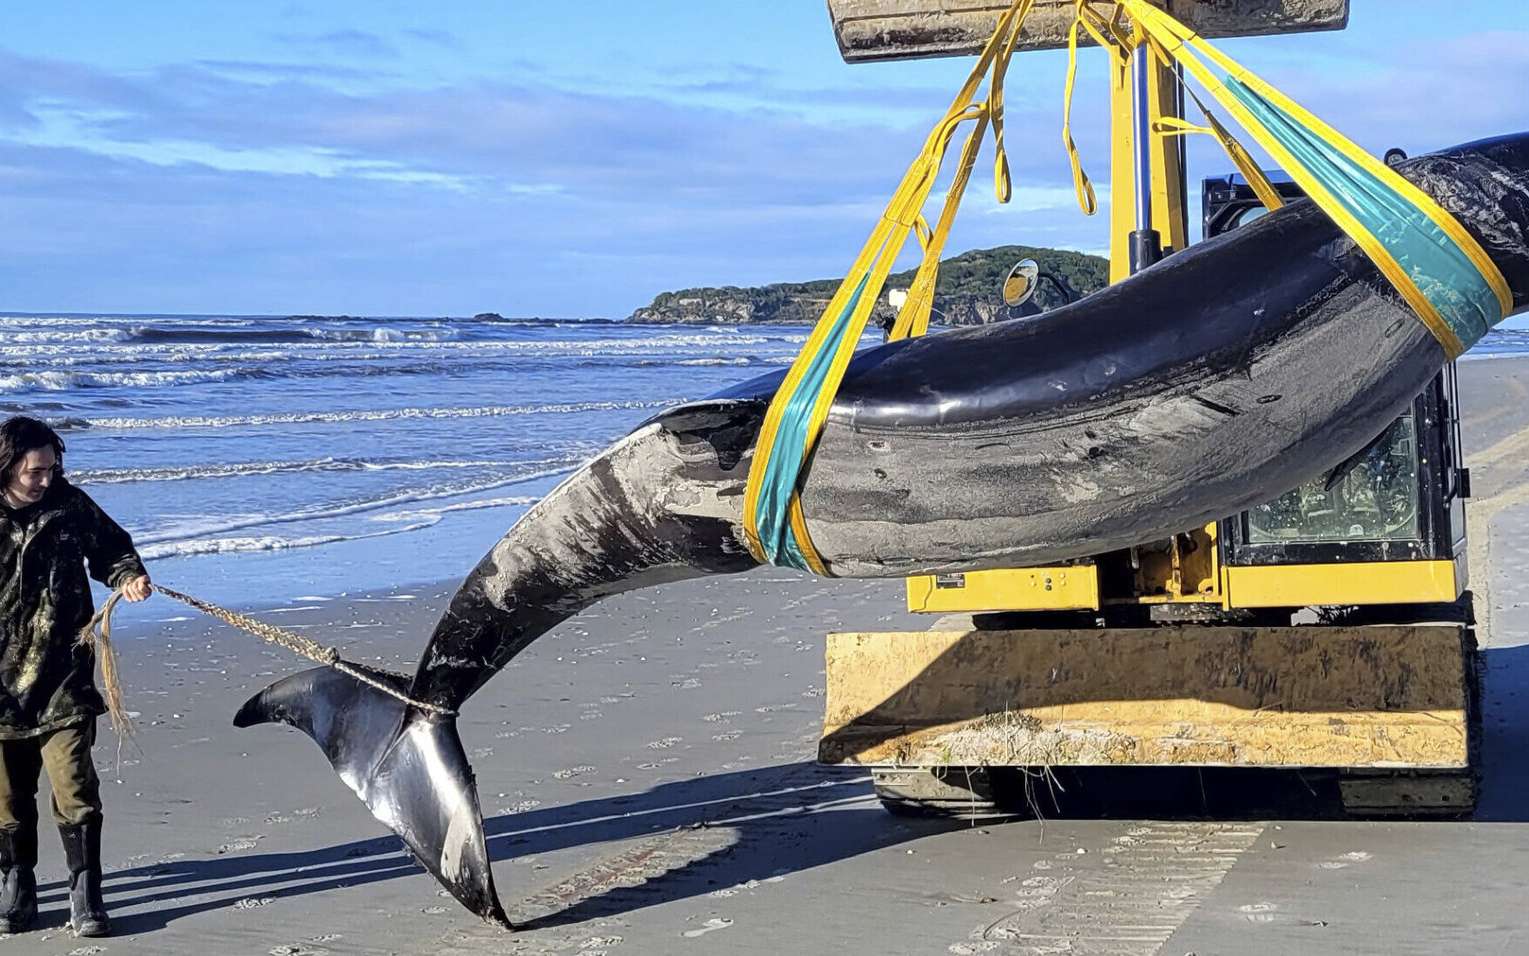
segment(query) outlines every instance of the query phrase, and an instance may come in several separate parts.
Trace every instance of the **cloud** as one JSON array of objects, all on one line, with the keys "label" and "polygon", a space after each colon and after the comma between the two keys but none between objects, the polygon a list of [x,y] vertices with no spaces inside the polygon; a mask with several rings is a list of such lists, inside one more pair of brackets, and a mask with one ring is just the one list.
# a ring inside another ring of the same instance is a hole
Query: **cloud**
[{"label": "cloud", "polygon": [[[800,84],[776,69],[703,66],[630,90],[570,89],[526,73],[422,85],[370,67],[211,59],[128,73],[0,53],[0,118],[11,116],[11,141],[0,143],[0,287],[6,308],[456,314],[624,315],[666,287],[830,277],[848,265],[950,93],[915,85],[842,91]],[[982,156],[950,249],[1014,242],[1095,248],[1104,244],[1107,218],[1078,215],[1058,134],[1061,75],[1010,88],[1008,139],[1016,186],[1016,203],[996,211],[991,200],[991,156]],[[1075,109],[1079,146],[1090,173],[1109,178],[1103,84],[1084,82]],[[1226,166],[1209,143],[1194,147],[1212,172]]]},{"label": "cloud", "polygon": [[464,45],[458,37],[446,31],[437,29],[412,28],[404,31],[405,35],[419,41],[435,45],[446,49],[455,51],[463,49]]},{"label": "cloud", "polygon": [[318,81],[329,80],[350,81],[357,80],[376,81],[386,79],[396,79],[395,75],[375,70],[329,64],[301,63],[270,61],[228,60],[205,59],[196,61],[195,65],[225,76],[260,82],[297,79]]},{"label": "cloud", "polygon": [[[207,154],[311,153],[314,174],[332,174],[337,162],[439,176],[575,189],[585,196],[618,199],[633,193],[662,196],[672,204],[803,202],[845,196],[858,200],[887,194],[925,133],[924,121],[893,126],[872,119],[822,121],[794,111],[756,106],[730,108],[680,103],[653,95],[607,95],[568,91],[543,84],[478,81],[427,88],[375,88],[369,92],[344,91],[308,69],[283,76],[279,64],[259,64],[254,78],[241,73],[242,63],[167,66],[142,77],[70,76],[18,62],[10,75],[32,94],[21,102],[71,127],[81,147],[121,155],[120,143],[136,144],[133,155],[150,160],[156,143],[174,160],[194,156],[185,144],[201,144]],[[1020,149],[1010,156],[1021,176],[1059,180],[1059,148]],[[1045,121],[1041,111],[1010,112],[1010,130]]]},{"label": "cloud", "polygon": [[1318,65],[1280,58],[1261,71],[1268,80],[1367,148],[1377,152],[1399,144],[1414,154],[1484,137],[1529,129],[1529,106],[1519,92],[1529,88],[1529,31],[1494,30],[1395,45],[1363,46],[1348,38],[1331,38],[1335,54]]},{"label": "cloud", "polygon": [[287,44],[301,48],[321,50],[337,55],[384,59],[398,57],[400,53],[396,46],[374,33],[353,29],[343,29],[316,34],[282,33],[275,38]]},{"label": "cloud", "polygon": [[[396,46],[374,33],[287,34],[296,62],[207,59],[129,73],[0,51],[0,288],[5,308],[451,314],[624,315],[666,287],[832,277],[850,262],[951,91],[910,81],[880,85],[874,73],[857,74],[843,90],[812,83],[771,67],[699,61],[666,73],[622,72],[620,86],[556,74],[528,61],[499,61],[499,75],[431,82],[407,79]],[[1288,43],[1249,41],[1233,53],[1370,148],[1400,144],[1413,151],[1529,126],[1518,91],[1529,87],[1529,35],[1499,30],[1455,38],[1427,48],[1369,50],[1340,36],[1313,40],[1298,59]],[[1001,210],[990,200],[991,155],[982,156],[950,249],[1016,242],[1095,249],[1106,243],[1107,210],[1090,221],[1077,214],[1059,137],[1061,60],[1042,56],[1037,69],[1011,74],[1007,133],[1017,201]],[[1104,194],[1109,157],[1099,56],[1089,52],[1082,66],[1074,129],[1086,165]],[[1212,142],[1198,139],[1191,148],[1195,177],[1230,168]],[[461,41],[439,30],[405,30],[397,39],[459,49]]]}]

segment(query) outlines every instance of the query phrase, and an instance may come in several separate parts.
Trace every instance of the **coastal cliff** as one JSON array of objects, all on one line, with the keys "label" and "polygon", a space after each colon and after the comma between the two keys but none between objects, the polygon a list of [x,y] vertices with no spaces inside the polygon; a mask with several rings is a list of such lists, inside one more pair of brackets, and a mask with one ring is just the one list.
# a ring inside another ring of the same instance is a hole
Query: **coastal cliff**
[{"label": "coastal cliff", "polygon": [[[982,324],[1009,316],[1000,298],[1000,286],[1014,264],[1025,257],[1037,260],[1043,270],[1065,279],[1081,296],[1104,286],[1108,280],[1107,259],[1074,251],[1014,245],[965,252],[942,262],[931,323],[957,326]],[[749,324],[753,323],[814,324],[839,284],[838,278],[795,283],[778,283],[755,287],[704,287],[660,293],[649,306],[634,311],[627,321],[657,324]],[[1042,281],[1034,299],[1043,309],[1063,304],[1052,284]],[[889,275],[886,289],[906,288],[912,282],[916,269]],[[895,313],[882,295],[872,315],[875,322]]]}]

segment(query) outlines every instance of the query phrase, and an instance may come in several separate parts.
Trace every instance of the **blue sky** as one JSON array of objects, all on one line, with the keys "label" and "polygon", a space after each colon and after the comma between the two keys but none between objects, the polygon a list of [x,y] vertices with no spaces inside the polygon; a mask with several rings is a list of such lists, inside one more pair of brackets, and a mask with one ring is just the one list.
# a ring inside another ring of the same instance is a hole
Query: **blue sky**
[{"label": "blue sky", "polygon": [[[703,284],[747,284],[838,275],[847,266],[906,164],[970,66],[962,59],[846,66],[839,57],[821,0],[525,3],[410,2],[10,2],[0,8],[0,309],[50,311],[464,315],[624,316],[664,289]],[[1421,151],[1529,126],[1529,11],[1521,0],[1456,0],[1448,23],[1432,0],[1355,0],[1348,31],[1227,42],[1226,49],[1370,149]],[[984,173],[975,178],[950,249],[1020,242],[1100,251],[1107,243],[1103,218],[1078,214],[1059,137],[1063,56],[1049,52],[1019,57],[1009,73],[1009,145],[1017,186],[1014,204],[996,207]],[[1107,169],[1101,53],[1085,52],[1074,122],[1087,167],[1103,183]],[[1223,171],[1226,160],[1197,144],[1191,177]]]}]

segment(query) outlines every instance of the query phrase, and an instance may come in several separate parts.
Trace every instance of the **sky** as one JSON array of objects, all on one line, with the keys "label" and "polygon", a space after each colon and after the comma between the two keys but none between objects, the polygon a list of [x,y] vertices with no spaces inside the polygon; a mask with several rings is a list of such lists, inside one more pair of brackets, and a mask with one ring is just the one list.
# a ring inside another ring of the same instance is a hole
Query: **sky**
[{"label": "sky", "polygon": [[[971,66],[969,58],[847,65],[840,58],[822,0],[566,0],[560,3],[357,0],[294,2],[8,0],[0,9],[0,310],[140,313],[442,315],[623,317],[669,288],[831,278],[847,269],[909,161]],[[1446,7],[1431,0],[1355,0],[1346,31],[1224,41],[1227,51],[1373,152],[1396,145],[1414,153],[1529,127],[1529,5],[1522,0],[1455,0]],[[997,206],[983,159],[949,243],[950,252],[1014,242],[1103,252],[1107,217],[1079,213],[1060,136],[1064,54],[1021,54],[1009,71],[1007,144],[1016,184],[1013,202]],[[1075,139],[1103,195],[1108,166],[1103,53],[1083,52],[1074,115]],[[1228,170],[1225,159],[1208,139],[1191,150],[1191,180]]]}]

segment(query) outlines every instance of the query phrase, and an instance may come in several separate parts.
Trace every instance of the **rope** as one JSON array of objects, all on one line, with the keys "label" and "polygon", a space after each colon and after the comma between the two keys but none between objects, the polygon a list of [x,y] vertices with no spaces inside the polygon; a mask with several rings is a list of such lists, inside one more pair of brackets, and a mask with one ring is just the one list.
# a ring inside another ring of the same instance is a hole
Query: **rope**
[{"label": "rope", "polygon": [[126,709],[122,694],[116,653],[111,641],[111,615],[122,596],[121,590],[114,592],[80,632],[76,641],[77,645],[93,648],[100,664],[105,701],[113,728],[119,739],[119,749],[118,760],[120,765],[120,742],[134,736],[135,728]]},{"label": "rope", "polygon": [[[219,620],[238,630],[246,632],[322,665],[334,668],[352,678],[411,707],[436,716],[455,717],[455,710],[415,699],[342,658],[337,648],[324,646],[303,636],[161,585],[154,585],[154,590]],[[110,643],[110,617],[121,597],[119,590],[113,594],[80,633],[79,644],[97,648],[102,668],[102,676],[108,708],[115,730],[131,733],[131,726],[123,706],[115,654]]]}]

